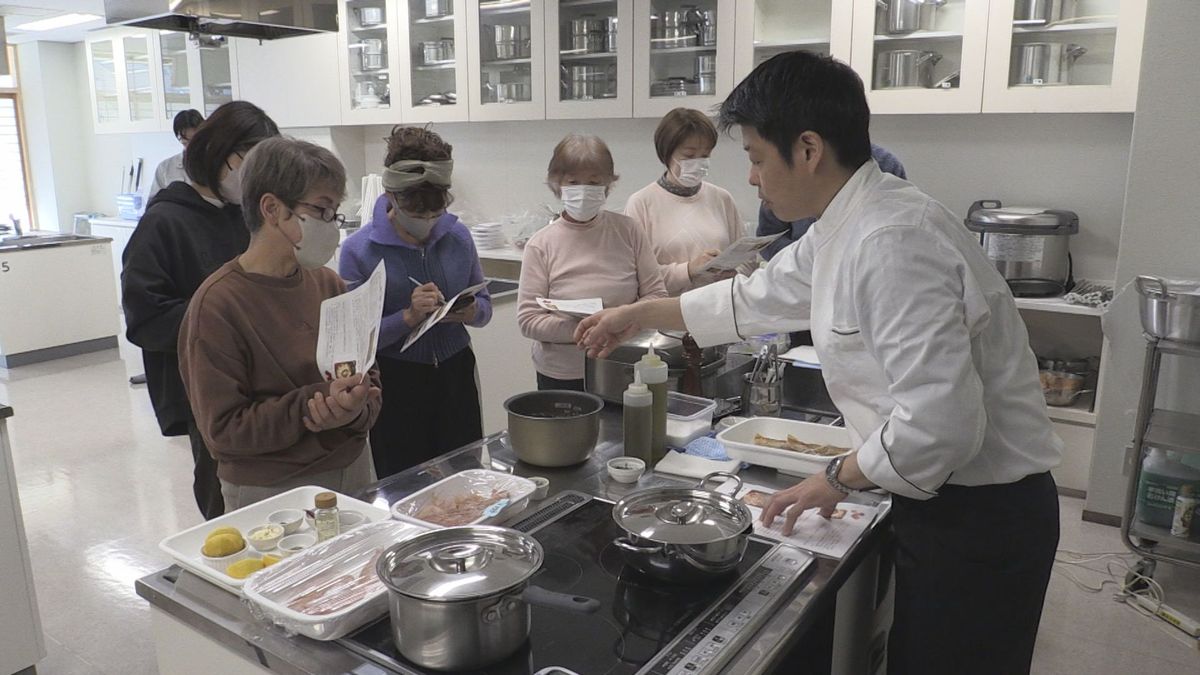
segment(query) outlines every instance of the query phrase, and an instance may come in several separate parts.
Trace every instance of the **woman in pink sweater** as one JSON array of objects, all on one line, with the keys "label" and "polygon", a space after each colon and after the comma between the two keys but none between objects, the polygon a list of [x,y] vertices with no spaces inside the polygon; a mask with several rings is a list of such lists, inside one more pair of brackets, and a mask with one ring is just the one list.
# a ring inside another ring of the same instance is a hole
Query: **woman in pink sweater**
[{"label": "woman in pink sweater", "polygon": [[717,131],[711,120],[701,111],[687,108],[676,108],[663,117],[655,131],[654,140],[656,153],[666,170],[660,178],[632,195],[626,205],[624,213],[642,226],[651,243],[669,294],[673,296],[733,274],[703,273],[704,266],[723,249],[742,236],[744,229],[731,194],[723,188],[704,181],[708,173],[709,159],[718,139]]},{"label": "woman in pink sweater", "polygon": [[594,136],[569,135],[556,146],[547,171],[547,185],[564,203],[561,216],[533,236],[524,249],[518,299],[518,321],[523,335],[534,341],[532,350],[539,390],[556,389],[583,390],[584,354],[575,345],[573,334],[579,318],[541,308],[536,299],[574,300],[600,298],[605,308],[630,304],[645,298],[667,297],[666,291],[655,255],[643,229],[628,217],[602,208],[616,178],[613,159],[606,143]]}]

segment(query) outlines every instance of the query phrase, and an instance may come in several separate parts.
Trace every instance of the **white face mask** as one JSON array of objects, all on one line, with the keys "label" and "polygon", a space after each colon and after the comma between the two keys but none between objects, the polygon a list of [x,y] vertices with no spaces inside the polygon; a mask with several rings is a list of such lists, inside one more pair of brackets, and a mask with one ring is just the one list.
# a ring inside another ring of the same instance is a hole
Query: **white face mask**
[{"label": "white face mask", "polygon": [[680,184],[685,187],[691,188],[699,186],[707,176],[709,171],[710,162],[709,158],[697,158],[693,159],[685,159],[677,160],[678,168],[678,174],[677,179]]},{"label": "white face mask", "polygon": [[240,205],[242,201],[242,195],[240,177],[240,166],[239,168],[230,170],[220,181],[220,195],[225,202],[231,204]]},{"label": "white face mask", "polygon": [[317,269],[325,265],[333,257],[340,240],[340,232],[334,223],[327,223],[318,218],[296,213],[300,226],[302,235],[299,244],[293,243],[298,264],[305,269]]},{"label": "white face mask", "polygon": [[430,218],[418,218],[410,216],[394,205],[389,215],[391,221],[419,241],[424,242],[429,236],[440,218],[440,215]]},{"label": "white face mask", "polygon": [[574,220],[580,222],[588,222],[597,216],[605,204],[607,197],[607,187],[596,185],[569,185],[560,187],[561,199],[565,212]]}]

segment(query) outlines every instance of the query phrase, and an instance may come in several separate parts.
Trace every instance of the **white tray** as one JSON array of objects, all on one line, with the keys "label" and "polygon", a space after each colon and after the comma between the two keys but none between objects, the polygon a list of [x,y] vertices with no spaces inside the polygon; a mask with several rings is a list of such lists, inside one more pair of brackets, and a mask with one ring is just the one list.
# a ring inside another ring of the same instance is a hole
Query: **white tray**
[{"label": "white tray", "polygon": [[387,589],[382,583],[356,603],[337,611],[326,614],[308,614],[289,607],[285,602],[318,586],[331,587],[331,580],[369,574],[372,579],[377,577],[373,561],[389,546],[427,531],[426,527],[390,520],[370,523],[294,555],[249,578],[242,591],[255,618],[273,623],[288,632],[323,641],[338,639],[387,613]]},{"label": "white tray", "polygon": [[473,469],[460,472],[439,481],[393,504],[391,508],[392,518],[431,528],[439,529],[445,526],[420,520],[414,516],[424,504],[434,497],[448,498],[485,489],[490,491],[500,489],[509,491],[509,503],[493,516],[483,516],[468,524],[473,525],[483,524],[496,525],[504,523],[523,510],[528,504],[530,495],[536,490],[536,486],[526,478],[484,469]]},{"label": "white tray", "polygon": [[[236,594],[240,592],[245,580],[234,578],[207,565],[201,555],[201,549],[208,533],[217,528],[227,526],[237,528],[245,537],[252,528],[268,523],[269,514],[282,509],[313,509],[315,495],[329,490],[318,486],[303,486],[260,502],[252,504],[164,539],[159,543],[159,548],[174,559],[179,565]],[[337,494],[338,509],[362,512],[370,522],[388,519],[390,515],[387,509],[364,502],[345,495]],[[302,524],[299,532],[309,532],[307,524]],[[253,555],[263,555],[254,550]]]},{"label": "white tray", "polygon": [[778,439],[786,439],[789,434],[804,442],[853,448],[849,432],[846,428],[770,417],[754,417],[739,423],[721,432],[716,438],[724,444],[730,457],[756,465],[776,468],[782,473],[805,476],[823,472],[832,457],[809,454],[761,446],[754,443],[755,433]]}]

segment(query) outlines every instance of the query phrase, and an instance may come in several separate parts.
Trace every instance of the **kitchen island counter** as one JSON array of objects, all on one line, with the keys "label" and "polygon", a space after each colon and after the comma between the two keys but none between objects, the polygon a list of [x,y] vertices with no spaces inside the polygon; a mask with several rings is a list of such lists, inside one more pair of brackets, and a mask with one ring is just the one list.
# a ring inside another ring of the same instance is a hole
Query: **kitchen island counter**
[{"label": "kitchen island counter", "polygon": [[[197,644],[216,649],[229,659],[220,672],[234,673],[373,674],[390,672],[334,642],[319,642],[302,638],[289,638],[278,629],[256,621],[238,597],[174,566],[136,581],[137,593],[150,602],[153,610],[160,669],[162,674],[210,672],[180,663],[179,650],[195,651]],[[768,673],[791,668],[799,654],[811,664],[813,649],[817,660],[829,659],[836,642],[846,642],[848,633],[861,635],[841,649],[847,655],[831,657],[835,672],[867,672],[865,661],[850,665],[845,659],[868,659],[870,650],[861,639],[867,622],[861,611],[832,612],[844,595],[869,591],[873,598],[879,589],[879,553],[889,538],[889,502],[879,494],[864,493],[851,496],[851,500],[883,507],[880,515],[841,561],[817,556],[811,580],[779,611],[770,618],[757,635],[721,672],[733,674]],[[659,474],[646,475],[636,484],[618,484],[607,475],[605,463],[622,452],[620,411],[609,409],[603,414],[600,440],[592,457],[581,465],[557,469],[530,466],[517,461],[503,432],[376,483],[356,497],[380,505],[389,505],[450,474],[478,467],[509,470],[518,475],[543,475],[550,480],[550,498],[530,506],[528,512],[536,511],[558,492],[575,491],[614,501],[633,491],[661,485],[691,484],[695,482]],[[747,482],[782,488],[797,480],[760,467],[750,467],[740,473]],[[835,621],[843,636],[835,636]]]}]

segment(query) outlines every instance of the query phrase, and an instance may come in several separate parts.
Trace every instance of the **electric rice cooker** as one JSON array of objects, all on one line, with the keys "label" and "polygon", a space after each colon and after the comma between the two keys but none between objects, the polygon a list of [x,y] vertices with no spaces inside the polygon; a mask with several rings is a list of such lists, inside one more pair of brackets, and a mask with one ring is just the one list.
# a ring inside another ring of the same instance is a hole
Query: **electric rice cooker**
[{"label": "electric rice cooker", "polygon": [[972,232],[978,233],[985,253],[1005,279],[1015,297],[1044,297],[1061,295],[1071,290],[1074,284],[1068,239],[1079,231],[1078,215],[1071,211],[1033,207],[1006,207],[998,200],[979,200],[970,207],[965,223]]}]

